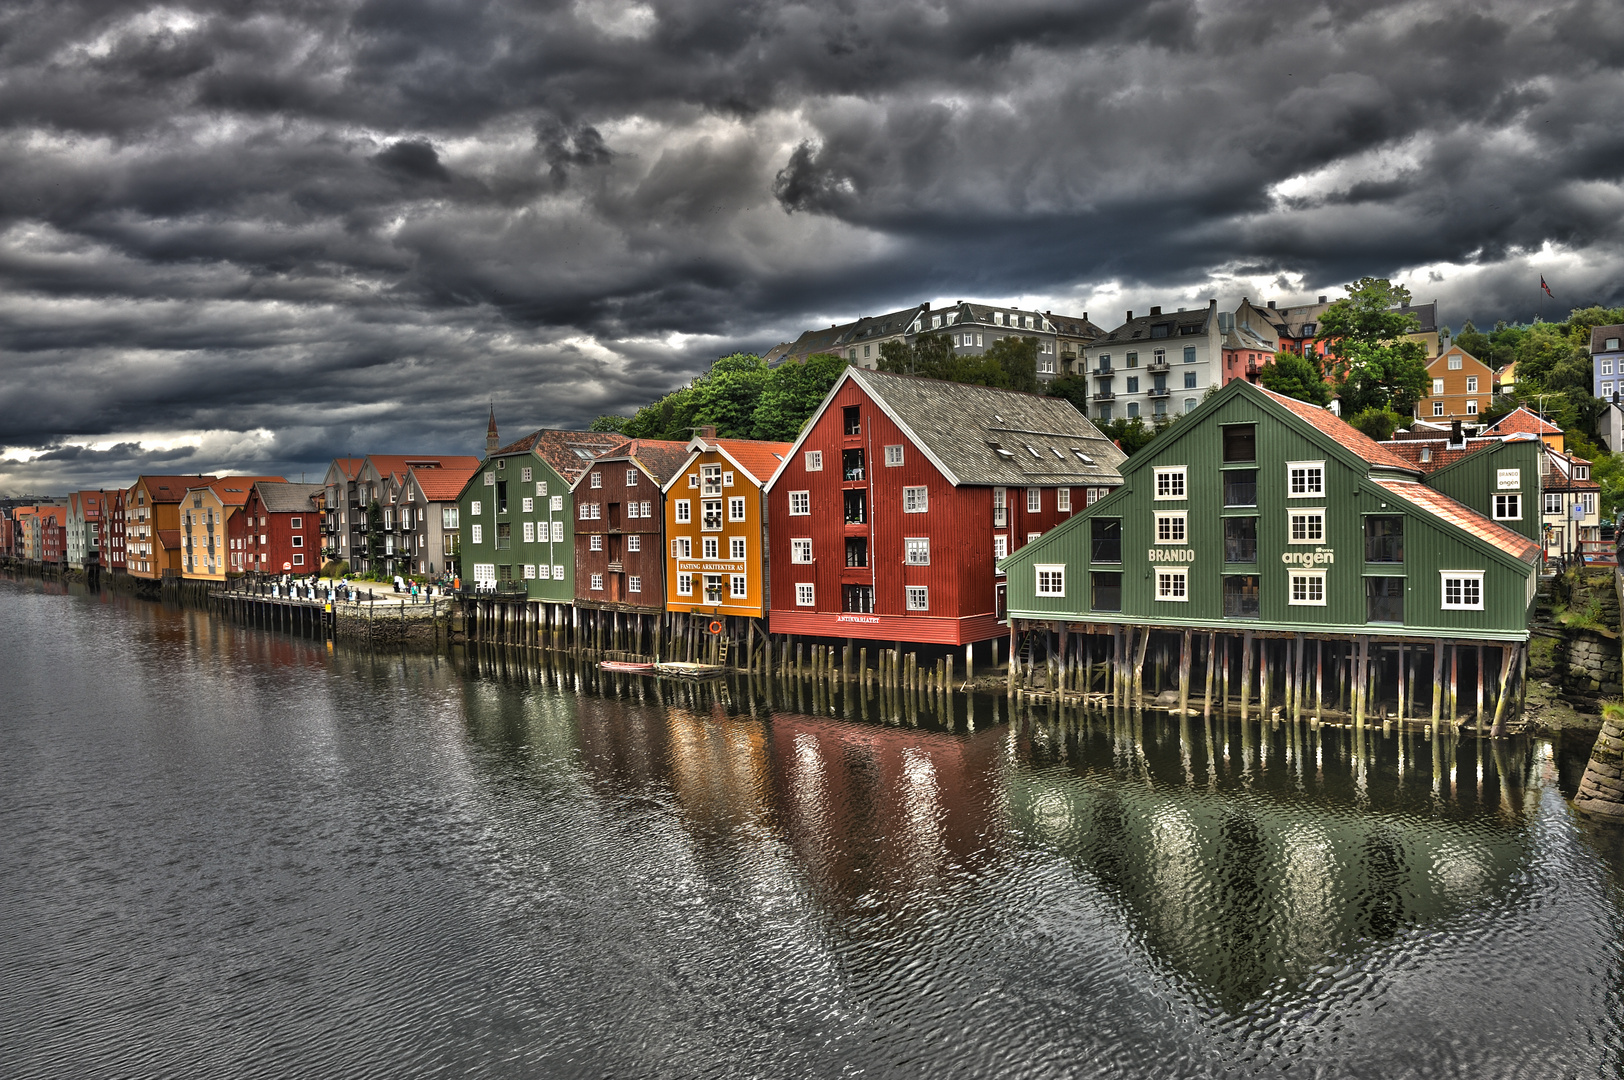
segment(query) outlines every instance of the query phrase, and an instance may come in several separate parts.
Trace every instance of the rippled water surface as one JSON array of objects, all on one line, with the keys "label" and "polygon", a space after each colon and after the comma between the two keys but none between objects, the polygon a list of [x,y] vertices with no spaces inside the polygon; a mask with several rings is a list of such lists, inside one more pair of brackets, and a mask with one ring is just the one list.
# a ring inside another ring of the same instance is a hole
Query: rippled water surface
[{"label": "rippled water surface", "polygon": [[232,626],[195,611],[21,581],[0,584],[0,1073],[8,1077],[805,1076],[1619,1076],[1624,1035],[1624,950],[1619,837],[1575,819],[1559,788],[1557,754],[1543,741],[1435,746],[1419,736],[1369,736],[1161,718],[1010,725],[1001,701],[914,726],[878,700],[852,720],[832,716],[826,702],[664,689],[638,680],[581,687],[578,672],[518,656],[386,656]]}]

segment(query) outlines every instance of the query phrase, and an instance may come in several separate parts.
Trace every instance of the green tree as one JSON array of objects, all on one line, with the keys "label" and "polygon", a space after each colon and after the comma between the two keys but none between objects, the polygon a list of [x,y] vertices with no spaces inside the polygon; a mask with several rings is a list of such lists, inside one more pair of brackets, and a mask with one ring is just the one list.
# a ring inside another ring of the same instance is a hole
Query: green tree
[{"label": "green tree", "polygon": [[1590,360],[1583,344],[1575,341],[1567,324],[1537,322],[1528,327],[1517,346],[1515,354],[1518,383],[1529,381],[1546,390],[1576,390],[1589,393],[1592,385]]},{"label": "green tree", "polygon": [[1395,430],[1405,422],[1405,418],[1390,409],[1380,408],[1367,408],[1353,416],[1349,422],[1351,426],[1378,441],[1389,439]]},{"label": "green tree", "polygon": [[1328,405],[1332,392],[1315,360],[1290,352],[1280,352],[1259,372],[1258,381],[1261,386],[1276,393],[1321,406]]},{"label": "green tree", "polygon": [[1413,413],[1416,403],[1428,394],[1429,380],[1425,364],[1425,346],[1406,337],[1420,328],[1417,316],[1400,308],[1410,300],[1410,291],[1385,279],[1365,277],[1347,287],[1348,296],[1331,304],[1321,316],[1316,342],[1328,358],[1327,368],[1337,379],[1337,389],[1345,412],[1359,413],[1371,407],[1388,408],[1401,413]]},{"label": "green tree", "polygon": [[921,335],[911,346],[897,340],[883,343],[878,368],[883,371],[902,374],[910,374],[956,382],[1031,392],[1041,389],[1035,372],[1039,341],[1034,337],[997,339],[980,354],[956,352],[950,335]]},{"label": "green tree", "polygon": [[1154,426],[1146,424],[1141,417],[1132,417],[1103,422],[1098,425],[1103,434],[1117,444],[1124,453],[1131,456],[1150,444],[1154,439],[1172,424],[1166,423]]},{"label": "green tree", "polygon": [[1463,326],[1460,332],[1452,337],[1452,343],[1491,367],[1492,343],[1488,335],[1478,330],[1469,319]]},{"label": "green tree", "polygon": [[1089,378],[1085,375],[1075,375],[1067,374],[1060,376],[1049,383],[1045,390],[1047,396],[1063,398],[1071,403],[1083,416],[1089,416],[1090,397]]},{"label": "green tree", "polygon": [[679,431],[668,431],[666,438],[684,440],[691,437],[693,426],[715,426],[718,438],[750,438],[753,431],[753,415],[769,376],[769,369],[761,358],[753,354],[739,353],[717,359],[706,374],[695,381],[692,388],[692,407],[689,424]]},{"label": "green tree", "polygon": [[995,362],[1004,374],[1003,388],[1028,392],[1037,392],[1040,388],[1037,372],[1038,339],[1034,337],[1005,337],[993,341],[986,349],[984,357]]},{"label": "green tree", "polygon": [[589,430],[593,432],[612,433],[622,433],[629,422],[631,418],[612,414],[599,415],[591,424]]},{"label": "green tree", "polygon": [[366,508],[365,533],[369,562],[368,570],[375,574],[384,570],[385,544],[380,503],[374,498]]},{"label": "green tree", "polygon": [[821,353],[811,355],[802,363],[785,363],[771,370],[751,417],[752,438],[773,441],[792,441],[847,367],[847,360],[836,355]]}]

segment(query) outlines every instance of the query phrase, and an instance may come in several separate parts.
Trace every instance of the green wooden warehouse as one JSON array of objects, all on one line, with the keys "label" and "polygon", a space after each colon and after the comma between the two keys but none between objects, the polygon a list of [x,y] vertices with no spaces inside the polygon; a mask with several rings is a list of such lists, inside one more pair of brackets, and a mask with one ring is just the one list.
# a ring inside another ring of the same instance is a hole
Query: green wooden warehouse
[{"label": "green wooden warehouse", "polygon": [[486,632],[529,626],[562,626],[575,595],[574,504],[571,488],[595,460],[627,443],[625,437],[614,433],[539,430],[498,448],[493,417],[485,458],[459,496],[462,591],[471,598],[470,612]]},{"label": "green wooden warehouse", "polygon": [[1278,709],[1292,719],[1393,717],[1437,723],[1470,711],[1475,680],[1475,717],[1503,728],[1526,657],[1527,627],[1538,580],[1540,483],[1537,451],[1513,443],[1431,474],[1326,411],[1237,380],[1222,388],[1123,466],[1124,486],[1002,562],[1007,577],[1012,655],[1010,688],[1131,705],[1144,703],[1146,659],[1151,663],[1150,690],[1184,710],[1195,695],[1203,708]]}]

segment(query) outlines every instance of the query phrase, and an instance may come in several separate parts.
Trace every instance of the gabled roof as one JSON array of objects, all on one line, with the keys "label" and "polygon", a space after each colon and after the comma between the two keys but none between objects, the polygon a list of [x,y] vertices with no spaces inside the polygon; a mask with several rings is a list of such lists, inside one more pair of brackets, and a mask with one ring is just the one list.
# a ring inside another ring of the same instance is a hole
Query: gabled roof
[{"label": "gabled roof", "polygon": [[411,479],[423,493],[425,500],[429,502],[455,502],[463,488],[478,470],[477,466],[469,469],[458,468],[410,469]]},{"label": "gabled roof", "polygon": [[397,485],[403,482],[408,469],[430,470],[437,468],[449,468],[468,469],[470,473],[480,466],[480,458],[464,455],[368,455],[366,460],[381,477],[388,477]]},{"label": "gabled roof", "polygon": [[687,444],[678,441],[633,439],[594,462],[592,468],[601,463],[610,463],[630,461],[638,465],[662,489],[667,486],[670,480],[680,473],[691,455]]},{"label": "gabled roof", "polygon": [[707,451],[717,451],[748,476],[756,486],[761,486],[774,474],[790,452],[792,444],[786,442],[728,439],[708,439],[696,437],[687,444],[690,454],[668,484],[676,479],[687,467],[690,461]]},{"label": "gabled roof", "polygon": [[347,480],[354,480],[358,475],[366,460],[364,457],[344,457],[334,459],[331,467],[339,470]]},{"label": "gabled roof", "polygon": [[[1119,485],[1124,454],[1065,399],[848,367],[784,460],[789,460],[847,380],[855,381],[953,485],[1005,486]],[[774,481],[783,468],[782,463],[774,473]]]},{"label": "gabled roof", "polygon": [[1624,324],[1612,324],[1592,327],[1590,347],[1592,353],[1607,352],[1606,343],[1608,339],[1618,339],[1619,343],[1624,343]]},{"label": "gabled roof", "polygon": [[1541,435],[1552,434],[1563,434],[1563,430],[1531,412],[1523,405],[1484,430],[1483,435],[1523,432]]},{"label": "gabled roof", "polygon": [[916,317],[928,308],[925,304],[917,304],[909,308],[877,316],[863,316],[834,344],[845,344],[872,340],[876,338],[908,334]]},{"label": "gabled roof", "polygon": [[194,487],[206,486],[218,478],[211,475],[141,475],[133,486],[144,485],[152,504],[180,503],[187,491]]},{"label": "gabled roof", "polygon": [[[254,486],[260,482],[275,483],[285,482],[285,478],[278,476],[229,476],[217,478],[207,485],[194,485],[193,490],[207,488],[225,507],[240,507],[246,502]],[[324,485],[314,485],[319,488]]]},{"label": "gabled roof", "polygon": [[499,449],[492,457],[499,457],[529,452],[544,461],[568,483],[573,485],[596,459],[623,445],[628,441],[626,437],[617,433],[588,432],[541,429],[523,437]]},{"label": "gabled roof", "polygon": [[1441,362],[1453,355],[1459,355],[1465,360],[1469,360],[1489,371],[1488,365],[1457,345],[1451,345],[1429,361],[1426,366],[1430,370]]},{"label": "gabled roof", "polygon": [[1526,563],[1537,564],[1542,556],[1539,544],[1487,518],[1435,489],[1416,481],[1375,477],[1372,481],[1387,491],[1412,503],[1498,549]]},{"label": "gabled roof", "polygon": [[1312,425],[1370,465],[1397,469],[1411,473],[1418,472],[1418,466],[1356,429],[1326,409],[1273,392],[1261,387],[1256,387],[1261,393]]},{"label": "gabled roof", "polygon": [[768,352],[766,359],[768,366],[775,367],[787,362],[799,362],[816,353],[834,353],[845,336],[855,330],[861,320],[803,332],[792,344],[778,346]]},{"label": "gabled roof", "polygon": [[276,481],[259,481],[254,486],[261,503],[269,513],[313,512],[312,498],[323,493],[325,486],[320,484],[295,483]]},{"label": "gabled roof", "polygon": [[1547,491],[1600,491],[1600,483],[1592,479],[1571,479],[1571,467],[1575,465],[1588,467],[1592,464],[1589,460],[1556,452],[1549,447],[1545,447],[1549,470],[1555,481],[1545,487]]},{"label": "gabled roof", "polygon": [[1046,316],[1054,327],[1055,332],[1064,336],[1077,337],[1091,341],[1104,335],[1104,329],[1091,321],[1087,313],[1077,316],[1045,312]]},{"label": "gabled roof", "polygon": [[166,548],[176,548],[181,546],[181,531],[177,529],[161,529],[156,531],[156,535],[161,545]]}]

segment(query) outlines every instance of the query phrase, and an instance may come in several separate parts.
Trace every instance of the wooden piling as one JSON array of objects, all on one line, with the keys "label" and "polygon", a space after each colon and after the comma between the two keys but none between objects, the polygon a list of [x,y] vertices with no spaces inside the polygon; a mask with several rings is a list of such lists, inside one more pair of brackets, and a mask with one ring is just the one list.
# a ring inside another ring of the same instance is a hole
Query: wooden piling
[{"label": "wooden piling", "polygon": [[1182,632],[1179,666],[1179,707],[1181,718],[1185,713],[1188,706],[1190,683],[1190,673],[1192,657],[1192,630],[1187,628]]},{"label": "wooden piling", "polygon": [[1500,649],[1502,656],[1502,668],[1498,698],[1495,709],[1491,734],[1495,738],[1503,738],[1506,734],[1505,716],[1509,685],[1513,670],[1515,653],[1513,647],[1502,645]]},{"label": "wooden piling", "polygon": [[1217,657],[1216,648],[1217,637],[1215,632],[1209,632],[1206,651],[1206,666],[1204,683],[1203,718],[1210,718],[1214,683],[1214,665]]},{"label": "wooden piling", "polygon": [[1246,630],[1243,635],[1243,646],[1240,673],[1240,714],[1243,722],[1248,720],[1250,695],[1250,672],[1252,663],[1254,642],[1252,632]]}]

